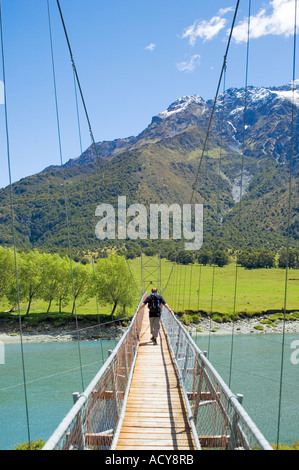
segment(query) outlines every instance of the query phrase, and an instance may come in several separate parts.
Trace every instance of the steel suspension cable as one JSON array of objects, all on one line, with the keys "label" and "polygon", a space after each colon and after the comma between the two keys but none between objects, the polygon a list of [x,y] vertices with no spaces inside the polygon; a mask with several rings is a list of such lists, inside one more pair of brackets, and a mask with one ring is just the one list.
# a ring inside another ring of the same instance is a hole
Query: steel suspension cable
[{"label": "steel suspension cable", "polygon": [[29,447],[31,450],[31,440],[30,430],[29,409],[26,376],[25,356],[24,351],[23,339],[22,320],[20,304],[20,291],[19,287],[18,264],[17,259],[16,236],[15,222],[14,199],[12,184],[11,159],[10,154],[10,141],[9,137],[8,114],[7,102],[6,83],[5,55],[4,50],[4,37],[3,30],[2,9],[1,0],[0,1],[0,18],[1,40],[2,68],[3,73],[4,95],[5,124],[6,128],[7,163],[8,163],[9,182],[10,190],[10,201],[12,224],[12,232],[14,251],[14,261],[16,280],[17,303],[18,309],[19,326],[20,338],[21,354],[23,377],[24,394],[25,404],[26,418]]},{"label": "steel suspension cable", "polygon": [[75,76],[78,86],[79,91],[84,109],[89,129],[91,139],[98,163],[102,171],[102,166],[100,160],[100,158],[96,144],[93,133],[90,119],[86,104],[83,93],[76,66],[69,38],[64,19],[62,11],[59,0],[56,0],[64,32],[68,47],[70,55],[72,65]]},{"label": "steel suspension cable", "polygon": [[200,299],[201,289],[201,280],[202,268],[202,264],[199,264],[199,270],[198,283],[197,288],[198,286],[197,293],[197,311],[199,312]]},{"label": "steel suspension cable", "polygon": [[166,290],[172,278],[173,273],[175,264],[174,262],[172,265],[172,268],[169,276],[165,286],[162,290],[161,288],[161,294]]},{"label": "steel suspension cable", "polygon": [[195,181],[193,186],[190,204],[192,203],[194,197],[196,185],[198,180],[199,175],[203,159],[207,144],[209,136],[212,123],[218,97],[223,75],[226,67],[227,59],[233,32],[236,20],[238,10],[239,6],[240,0],[238,0],[236,5],[232,24],[227,45],[225,53],[222,67],[215,96],[213,106],[208,125],[207,133],[206,134],[204,144],[197,171]]},{"label": "steel suspension cable", "polygon": [[[73,261],[71,245],[70,236],[69,212],[68,207],[68,200],[65,182],[63,181],[62,185],[64,194],[64,202],[65,212],[67,231],[67,239],[70,264],[71,279],[75,313],[75,317],[77,332],[77,338],[78,352],[81,375],[82,390],[85,390],[84,383],[82,361],[80,342],[80,335],[78,325],[78,321],[76,303],[75,287],[73,265]],[[56,115],[58,138],[60,161],[61,169],[63,166],[63,157],[61,136],[60,123],[58,104],[58,99],[54,55],[53,42],[52,31],[51,14],[50,9],[49,0],[47,0],[48,21],[49,27],[49,31],[51,54],[51,58],[53,79],[54,91],[55,103]]]},{"label": "steel suspension cable", "polygon": [[81,130],[80,118],[79,109],[78,97],[77,88],[76,76],[74,71],[73,69],[74,86],[75,96],[76,110],[78,126],[78,130],[80,147],[80,151],[81,151],[80,155],[82,155],[83,151],[82,139]]},{"label": "steel suspension cable", "polygon": [[[241,217],[243,205],[242,201],[243,193],[244,164],[245,144],[246,125],[247,113],[248,84],[249,59],[250,45],[250,35],[251,13],[251,0],[249,0],[248,14],[247,31],[246,61],[245,70],[245,78],[244,101],[243,126],[242,155],[241,158],[240,190],[240,196],[238,211],[238,226],[239,230],[238,234],[239,238],[239,249],[240,247],[240,239],[241,221]],[[237,250],[236,258],[235,277],[234,295],[233,312],[232,325],[231,344],[230,365],[229,376],[229,380],[228,384],[231,388],[232,375],[232,371],[234,348],[235,319],[236,311],[237,296],[238,284],[238,248]]]},{"label": "steel suspension cable", "polygon": [[[225,101],[226,81],[226,77],[227,65],[225,64],[223,76],[223,101],[221,123],[221,131],[220,136],[221,134],[220,148],[218,168],[218,177],[217,192],[216,215],[216,227],[215,232],[216,234],[215,239],[217,240],[219,225],[221,221],[221,217],[218,222],[218,215],[220,211],[220,182],[221,178],[222,158],[223,137],[224,117]],[[210,325],[208,347],[208,354],[207,356],[209,359],[211,342],[212,318],[214,301],[215,281],[216,272],[215,260],[213,260],[212,275],[212,285],[211,296],[210,319]],[[216,251],[216,242],[213,247],[214,249],[214,254]]]},{"label": "steel suspension cable", "polygon": [[124,250],[124,256],[129,272],[133,282],[136,289],[141,294],[145,293],[143,292],[143,288],[141,286],[140,290],[135,279],[132,272],[131,268],[129,264],[128,259]]},{"label": "steel suspension cable", "polygon": [[294,149],[294,142],[295,130],[294,125],[295,103],[295,90],[296,68],[297,33],[297,0],[295,0],[295,8],[294,31],[293,52],[292,75],[292,100],[291,123],[290,153],[289,175],[288,190],[287,224],[287,238],[286,257],[285,280],[284,305],[284,311],[281,355],[280,379],[279,400],[277,434],[277,450],[279,450],[282,403],[283,385],[284,363],[285,336],[286,316],[287,305],[288,287],[289,260],[290,252],[290,229],[291,223],[292,201],[293,171]]}]

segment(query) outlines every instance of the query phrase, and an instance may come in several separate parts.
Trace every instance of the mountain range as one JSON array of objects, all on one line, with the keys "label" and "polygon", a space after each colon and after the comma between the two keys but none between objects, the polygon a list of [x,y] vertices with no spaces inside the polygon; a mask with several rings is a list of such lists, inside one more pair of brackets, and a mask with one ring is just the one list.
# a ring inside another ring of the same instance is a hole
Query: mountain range
[{"label": "mountain range", "polygon": [[[140,203],[147,205],[153,203],[180,204],[189,203],[193,194],[193,203],[202,203],[204,207],[204,247],[232,249],[265,248],[278,251],[286,246],[290,179],[290,168],[292,173],[290,236],[291,246],[299,247],[299,172],[298,141],[299,81],[284,86],[267,88],[249,86],[247,90],[232,88],[219,95],[202,163],[199,168],[214,100],[205,101],[198,95],[181,97],[169,106],[167,110],[153,117],[148,127],[137,136],[96,143],[100,162],[92,145],[80,157],[70,160],[63,166],[50,166],[40,173],[23,179],[13,185],[16,242],[19,249],[37,249],[51,251],[64,251],[69,241],[74,250],[83,253],[100,250],[104,243],[95,238],[95,227],[98,220],[95,216],[95,208],[102,203],[116,204],[118,196],[127,196],[127,204]],[[12,245],[10,197],[10,188],[0,189],[0,245]],[[151,244],[150,240],[135,241],[140,248]]]}]

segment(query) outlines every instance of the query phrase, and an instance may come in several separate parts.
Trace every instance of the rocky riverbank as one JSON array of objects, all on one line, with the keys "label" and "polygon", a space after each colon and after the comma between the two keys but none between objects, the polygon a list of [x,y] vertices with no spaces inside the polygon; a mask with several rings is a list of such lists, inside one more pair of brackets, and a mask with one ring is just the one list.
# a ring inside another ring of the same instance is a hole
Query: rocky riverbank
[{"label": "rocky riverbank", "polygon": [[[38,327],[22,327],[22,335],[23,343],[35,343],[68,342],[80,340],[81,341],[94,341],[102,339],[112,340],[119,339],[125,330],[125,326],[121,322],[93,325],[81,325],[77,328],[74,324],[56,327],[48,324],[39,325]],[[0,342],[7,344],[16,344],[20,343],[20,333],[17,327],[12,328],[7,323],[6,325],[0,324]]]},{"label": "rocky riverbank", "polygon": [[[236,334],[240,335],[263,334],[279,334],[283,333],[284,323],[281,319],[274,322],[266,322],[263,317],[253,317],[255,318],[241,319],[234,322],[218,323],[208,318],[204,318],[196,325],[190,325],[188,329],[190,333],[203,336],[208,335],[211,333],[216,336],[225,335],[231,335],[232,331]],[[285,332],[289,334],[299,334],[299,320],[285,321]]]},{"label": "rocky riverbank", "polygon": [[[22,336],[24,343],[35,343],[64,342],[77,341],[79,336],[80,341],[94,341],[103,339],[112,340],[119,339],[125,330],[125,325],[120,322],[88,326],[80,325],[78,332],[75,325],[71,326],[67,325],[59,327],[55,327],[47,324],[37,327],[24,327]],[[264,317],[255,317],[253,318],[239,319],[234,322],[220,323],[214,321],[208,318],[204,318],[198,323],[190,325],[186,327],[191,334],[195,334],[201,336],[212,334],[216,336],[225,335],[231,335],[232,331],[237,335],[266,334],[281,334],[283,331],[283,320],[277,320],[274,322],[265,323]],[[7,344],[16,344],[20,343],[20,335],[16,325],[13,329],[7,324],[0,324],[0,342]],[[285,332],[288,334],[299,334],[299,320],[294,320],[285,322]]]}]

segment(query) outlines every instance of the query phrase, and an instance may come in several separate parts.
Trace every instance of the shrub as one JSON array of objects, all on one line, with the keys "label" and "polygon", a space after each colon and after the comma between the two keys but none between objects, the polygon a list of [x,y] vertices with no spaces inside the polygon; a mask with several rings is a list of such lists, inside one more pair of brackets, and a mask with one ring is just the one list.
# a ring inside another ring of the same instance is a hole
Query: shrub
[{"label": "shrub", "polygon": [[20,451],[35,450],[42,450],[42,449],[45,444],[45,440],[44,442],[41,438],[40,440],[33,442],[32,441],[29,445],[29,442],[21,444],[18,444],[15,448],[15,450]]},{"label": "shrub", "polygon": [[267,325],[271,325],[273,322],[269,319],[264,319],[260,321],[260,324]]},{"label": "shrub", "polygon": [[189,314],[185,313],[181,316],[180,320],[187,326],[188,326],[192,323],[198,323],[201,319],[201,315],[199,314]]},{"label": "shrub", "polygon": [[222,323],[224,318],[222,314],[215,313],[214,315],[213,313],[212,320],[218,323]]},{"label": "shrub", "polygon": [[259,251],[249,251],[241,252],[238,256],[238,260],[239,264],[247,269],[271,268],[275,267],[275,254],[266,250],[261,250]]},{"label": "shrub", "polygon": [[[295,443],[290,446],[284,445],[279,445],[279,449],[280,451],[289,450],[299,450],[299,441],[296,441]],[[272,444],[273,449],[276,450],[277,450],[277,446],[276,444]]]},{"label": "shrub", "polygon": [[218,267],[222,267],[229,264],[229,255],[225,252],[221,250],[217,250],[214,254],[213,252],[213,263],[217,265]]}]

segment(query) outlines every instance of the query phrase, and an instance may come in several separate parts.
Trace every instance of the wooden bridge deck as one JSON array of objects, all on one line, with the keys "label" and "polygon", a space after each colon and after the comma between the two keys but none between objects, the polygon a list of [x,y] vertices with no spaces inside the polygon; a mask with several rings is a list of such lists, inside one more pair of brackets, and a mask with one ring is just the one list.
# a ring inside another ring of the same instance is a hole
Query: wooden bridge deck
[{"label": "wooden bridge deck", "polygon": [[162,326],[158,340],[158,345],[153,345],[150,341],[150,331],[148,313],[146,309],[144,317],[141,338],[131,386],[128,398],[124,420],[121,428],[116,450],[162,450],[181,450],[185,449],[192,450],[196,448],[194,442],[192,432],[189,424],[183,392],[180,385],[175,365],[172,359]]}]

